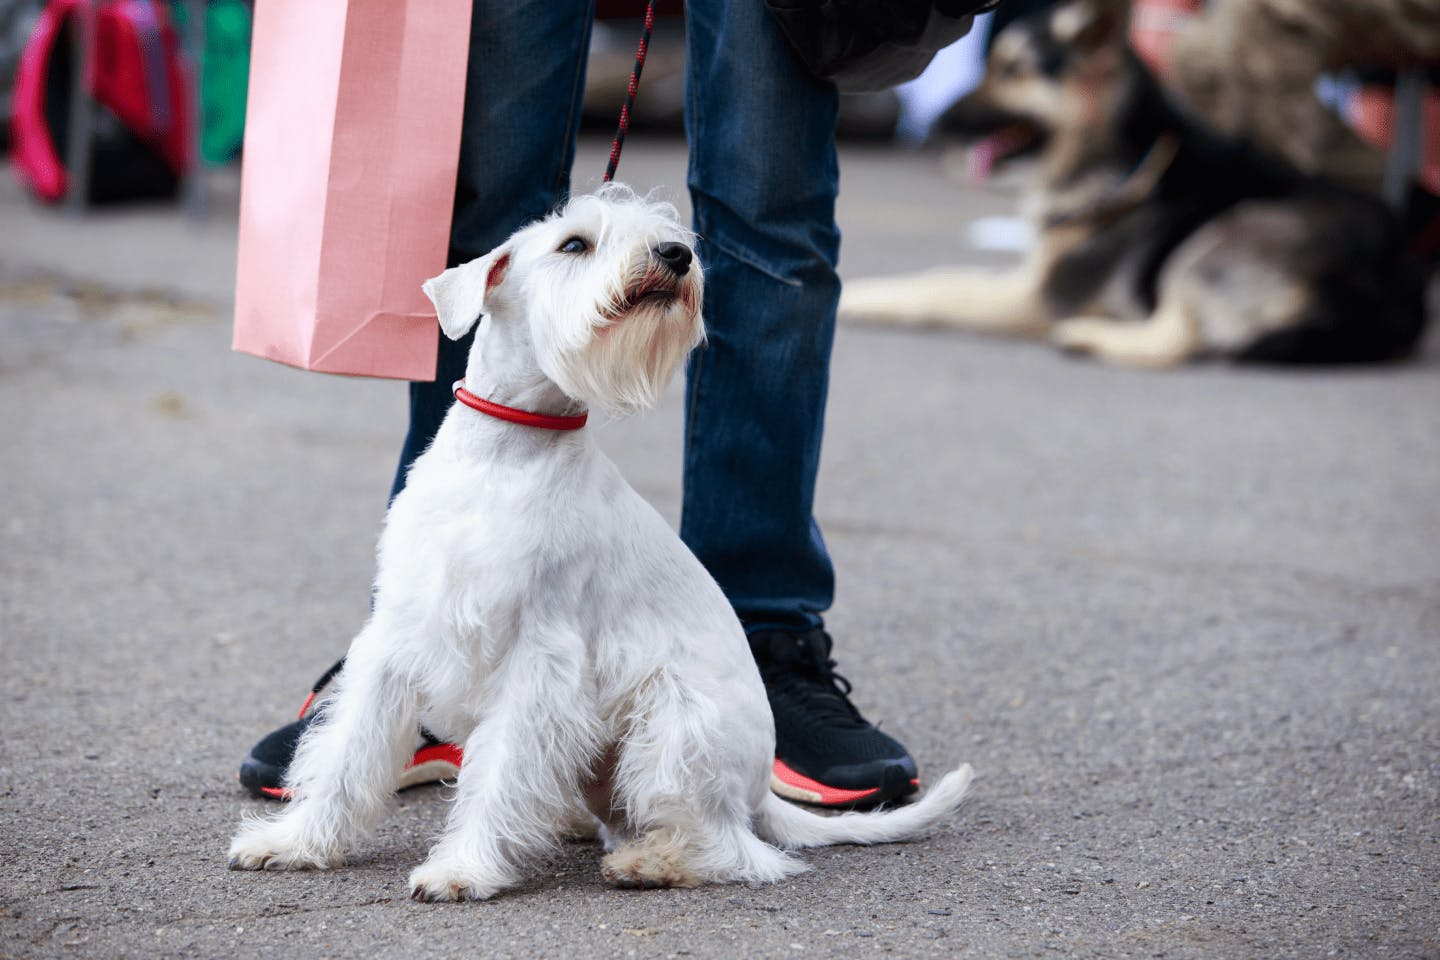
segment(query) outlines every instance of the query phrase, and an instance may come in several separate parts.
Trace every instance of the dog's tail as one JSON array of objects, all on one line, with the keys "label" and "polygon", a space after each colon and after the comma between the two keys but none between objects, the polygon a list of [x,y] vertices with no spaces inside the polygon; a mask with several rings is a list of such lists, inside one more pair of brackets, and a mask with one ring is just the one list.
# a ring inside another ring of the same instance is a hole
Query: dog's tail
[{"label": "dog's tail", "polygon": [[915,802],[901,807],[881,811],[825,816],[794,805],[773,794],[767,795],[758,812],[757,829],[762,837],[782,847],[796,848],[843,844],[873,844],[908,840],[922,834],[953,814],[964,800],[973,777],[972,767],[966,764],[946,775]]}]

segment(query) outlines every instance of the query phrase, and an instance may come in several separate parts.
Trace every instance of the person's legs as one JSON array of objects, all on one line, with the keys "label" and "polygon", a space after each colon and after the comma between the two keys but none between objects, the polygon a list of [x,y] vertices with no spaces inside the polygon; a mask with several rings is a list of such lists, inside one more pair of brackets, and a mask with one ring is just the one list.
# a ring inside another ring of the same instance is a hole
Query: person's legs
[{"label": "person's legs", "polygon": [[875,803],[913,791],[916,765],[902,746],[864,720],[847,699],[848,684],[836,675],[821,617],[833,599],[834,570],[812,513],[839,287],[836,271],[840,236],[833,217],[839,172],[833,139],[839,99],[834,89],[807,76],[762,3],[693,0],[688,5],[687,130],[691,146],[689,181],[706,280],[707,341],[688,365],[681,536],[723,588],[747,629],[775,714],[777,734],[776,790],[792,798],[832,805]]},{"label": "person's legs", "polygon": [[[484,254],[526,222],[548,214],[567,194],[579,119],[594,0],[516,0],[506,3],[477,0],[473,12],[458,174],[448,259],[452,266]],[[440,337],[435,381],[409,384],[409,423],[389,498],[403,489],[410,464],[428,447],[453,401],[451,383],[463,376],[472,337],[454,341]],[[254,746],[240,767],[240,782],[258,796],[283,797],[282,778],[311,715],[302,711],[302,718],[270,733]],[[410,785],[454,775],[459,750],[430,740],[418,750],[403,782]],[[316,694],[338,668],[339,663],[315,687]]]}]

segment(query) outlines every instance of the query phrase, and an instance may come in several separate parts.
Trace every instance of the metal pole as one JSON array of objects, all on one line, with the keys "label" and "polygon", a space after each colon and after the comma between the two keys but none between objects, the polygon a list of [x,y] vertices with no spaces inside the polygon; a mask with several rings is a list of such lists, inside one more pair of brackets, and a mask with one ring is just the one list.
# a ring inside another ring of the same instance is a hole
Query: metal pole
[{"label": "metal pole", "polygon": [[187,215],[192,222],[201,223],[208,215],[208,196],[206,171],[202,150],[204,123],[203,91],[206,33],[206,0],[186,0],[187,18],[186,41],[193,69],[193,86],[191,102],[191,144],[192,164],[184,182],[184,204]]},{"label": "metal pole", "polygon": [[1401,69],[1397,76],[1392,117],[1392,141],[1387,161],[1384,186],[1385,199],[1396,209],[1404,211],[1411,184],[1416,180],[1422,165],[1423,97],[1425,86],[1425,72],[1423,68],[1416,66]]},{"label": "metal pole", "polygon": [[72,28],[71,86],[68,123],[66,161],[68,185],[64,206],[69,214],[79,216],[86,209],[89,197],[94,125],[94,102],[86,85],[93,64],[95,33],[95,9],[93,0],[79,0],[71,20]]}]

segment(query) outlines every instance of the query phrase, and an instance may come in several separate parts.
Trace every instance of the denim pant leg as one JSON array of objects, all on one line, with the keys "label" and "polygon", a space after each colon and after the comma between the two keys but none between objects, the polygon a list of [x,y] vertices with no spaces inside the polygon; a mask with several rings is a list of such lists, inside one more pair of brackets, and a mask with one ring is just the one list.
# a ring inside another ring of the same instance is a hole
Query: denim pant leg
[{"label": "denim pant leg", "polygon": [[688,62],[686,123],[690,146],[689,183],[706,279],[707,343],[688,364],[681,536],[718,581],[748,629],[803,629],[818,625],[833,596],[833,568],[812,512],[838,295],[839,232],[833,215],[839,173],[833,138],[839,101],[832,87],[812,80],[792,55],[761,0],[692,0],[687,4]]},{"label": "denim pant leg", "polygon": [[[477,0],[473,11],[458,173],[449,257],[452,266],[485,254],[526,222],[546,215],[567,195],[578,127],[594,0]],[[436,380],[409,385],[410,419],[390,497],[402,490],[410,464],[430,443],[452,403],[451,384],[463,376],[473,333],[458,341],[440,337]]]}]

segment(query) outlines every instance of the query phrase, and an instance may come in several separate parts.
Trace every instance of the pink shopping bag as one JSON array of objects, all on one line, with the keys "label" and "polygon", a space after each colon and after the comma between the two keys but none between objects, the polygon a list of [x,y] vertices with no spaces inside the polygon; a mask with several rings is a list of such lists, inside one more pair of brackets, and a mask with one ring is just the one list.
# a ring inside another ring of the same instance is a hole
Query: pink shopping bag
[{"label": "pink shopping bag", "polygon": [[434,377],[438,326],[420,284],[445,268],[460,136],[471,0],[260,0],[255,11],[242,174],[234,349],[311,370],[342,374],[427,380]]}]

